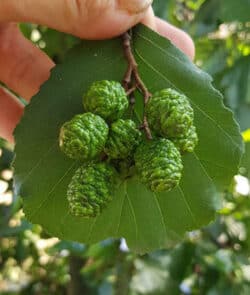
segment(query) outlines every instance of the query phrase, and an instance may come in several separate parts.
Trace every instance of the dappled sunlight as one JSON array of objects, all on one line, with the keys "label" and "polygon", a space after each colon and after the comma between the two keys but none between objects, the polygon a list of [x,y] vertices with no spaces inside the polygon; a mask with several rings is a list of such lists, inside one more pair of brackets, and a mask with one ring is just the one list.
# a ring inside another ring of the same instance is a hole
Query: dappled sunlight
[{"label": "dappled sunlight", "polygon": [[245,196],[248,196],[250,193],[250,184],[249,179],[245,177],[240,175],[236,175],[234,179],[235,179],[236,183],[235,190],[238,194]]}]

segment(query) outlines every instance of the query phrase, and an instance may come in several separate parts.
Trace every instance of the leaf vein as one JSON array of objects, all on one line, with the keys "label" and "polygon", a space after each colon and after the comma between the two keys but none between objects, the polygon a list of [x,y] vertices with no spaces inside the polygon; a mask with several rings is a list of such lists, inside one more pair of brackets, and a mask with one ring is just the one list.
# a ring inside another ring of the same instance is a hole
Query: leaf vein
[{"label": "leaf vein", "polygon": [[137,246],[138,238],[138,227],[136,219],[136,217],[133,206],[132,205],[131,201],[128,194],[127,195],[127,192],[125,196],[127,197],[129,206],[134,220],[135,226],[135,242]]},{"label": "leaf vein", "polygon": [[193,220],[194,223],[197,228],[199,227],[199,223],[197,222],[196,218],[193,213],[188,202],[182,189],[180,185],[179,184],[178,188],[180,192],[182,197],[183,197],[184,202],[187,208],[192,220]]},{"label": "leaf vein", "polygon": [[47,197],[44,200],[39,206],[38,208],[34,210],[34,211],[30,216],[31,219],[38,211],[39,210],[46,204],[48,200],[50,195],[53,193],[56,188],[63,180],[66,176],[72,169],[75,166],[76,162],[74,162],[66,171],[60,179],[56,182],[48,193]]},{"label": "leaf vein", "polygon": [[207,171],[204,165],[195,152],[193,152],[193,154],[200,164],[201,167],[204,172],[210,181],[213,183],[213,179],[212,178]]},{"label": "leaf vein", "polygon": [[86,241],[87,241],[87,245],[88,244],[92,243],[89,241],[91,241],[91,237],[94,229],[94,227],[97,221],[98,217],[95,217],[95,218],[90,228],[89,233],[89,234]]},{"label": "leaf vein", "polygon": [[161,218],[163,226],[164,226],[165,232],[167,235],[167,229],[164,219],[160,204],[159,203],[159,199],[158,201],[157,196],[154,192],[153,195],[158,209],[160,213]]},{"label": "leaf vein", "polygon": [[[122,214],[123,212],[124,206],[126,195],[125,193],[124,196],[121,206],[120,215],[117,228],[116,232],[116,236],[120,235],[119,234],[119,231],[121,223]],[[124,185],[125,187],[125,184]]]},{"label": "leaf vein", "polygon": [[45,153],[44,152],[42,156],[32,168],[29,172],[23,179],[23,180],[20,184],[20,185],[24,184],[27,180],[33,173],[36,168],[38,168],[43,159],[55,148],[56,144],[56,141]]},{"label": "leaf vein", "polygon": [[[149,39],[137,32],[136,33],[139,37],[143,39],[149,43],[153,46],[160,50],[161,51],[165,54],[176,60],[185,66],[185,62],[184,62],[175,56],[171,54],[167,51],[165,50],[161,47],[156,44]],[[171,44],[173,43],[169,40],[169,41]]]}]

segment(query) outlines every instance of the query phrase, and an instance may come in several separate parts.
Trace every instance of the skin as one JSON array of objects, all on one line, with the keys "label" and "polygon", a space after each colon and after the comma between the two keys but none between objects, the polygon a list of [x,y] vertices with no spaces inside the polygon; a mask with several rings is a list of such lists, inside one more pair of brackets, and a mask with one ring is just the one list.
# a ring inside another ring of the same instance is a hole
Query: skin
[{"label": "skin", "polygon": [[[27,22],[45,25],[63,32],[72,34],[83,39],[104,39],[118,36],[137,23],[141,22],[153,29],[163,36],[168,38],[191,59],[193,59],[195,50],[192,39],[184,32],[162,20],[154,16],[151,6],[151,0],[41,0],[24,0],[20,1],[14,0],[1,0],[0,11],[0,81],[13,91],[29,102],[32,96],[36,94],[42,84],[49,78],[51,68],[55,66],[52,60],[29,41],[23,37],[18,28],[16,23],[21,22]],[[0,86],[0,136],[12,143],[14,142],[12,133],[23,113],[23,107],[18,101],[16,97],[4,88]]]}]

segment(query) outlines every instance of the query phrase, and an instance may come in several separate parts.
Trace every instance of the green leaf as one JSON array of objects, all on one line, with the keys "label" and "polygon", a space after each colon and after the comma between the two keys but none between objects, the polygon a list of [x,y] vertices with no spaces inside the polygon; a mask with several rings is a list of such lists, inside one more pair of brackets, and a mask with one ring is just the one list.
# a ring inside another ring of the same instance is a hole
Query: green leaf
[{"label": "green leaf", "polygon": [[180,284],[181,282],[185,277],[187,270],[191,263],[196,250],[195,246],[196,245],[190,242],[186,241],[185,242],[180,244],[171,251],[171,256],[170,263],[168,267],[170,273],[172,278],[177,282]]},{"label": "green leaf", "polygon": [[195,15],[195,18],[192,25],[195,33],[195,35],[200,36],[204,35],[216,29],[218,25],[218,24],[220,9],[219,10],[220,5],[217,0],[207,0],[202,4],[200,8]]},{"label": "green leaf", "polygon": [[104,79],[121,81],[126,70],[126,64],[120,38],[107,41],[86,41],[69,53],[63,64],[57,66],[53,69],[50,79],[46,82],[27,108],[24,116],[15,132],[16,145],[15,172],[15,188],[24,198],[24,210],[27,217],[34,223],[39,223],[50,233],[63,239],[87,243],[93,243],[111,237],[124,237],[132,250],[142,253],[164,247],[181,239],[186,231],[198,228],[210,222],[213,218],[219,202],[217,190],[222,189],[230,183],[232,176],[236,173],[242,151],[242,142],[238,127],[230,111],[223,106],[221,95],[211,86],[211,78],[193,65],[190,60],[167,40],[141,25],[134,29],[133,42],[136,57],[141,75],[151,92],[168,87],[172,87],[186,94],[191,100],[195,113],[195,121],[199,137],[199,143],[194,154],[183,156],[184,168],[183,177],[179,186],[171,192],[156,194],[149,191],[134,178],[123,183],[115,194],[113,200],[98,218],[88,219],[74,217],[69,214],[66,196],[66,191],[71,178],[78,165],[77,163],[65,157],[58,147],[58,136],[61,125],[78,113],[83,112],[81,98],[92,82]]},{"label": "green leaf", "polygon": [[233,0],[229,0],[223,1],[225,0],[220,0],[220,4],[221,16],[222,20],[226,22],[238,21],[245,22],[249,21],[250,1],[248,0],[236,0],[238,1]]},{"label": "green leaf", "polygon": [[204,35],[208,33],[217,29],[219,25],[223,22],[233,22],[237,21],[242,22],[249,22],[250,0],[237,0],[239,1],[231,0],[208,0],[203,3],[198,11],[195,16],[193,23],[193,29],[198,37],[199,36]]},{"label": "green leaf", "polygon": [[250,115],[249,117],[250,108],[250,56],[246,56],[238,60],[233,67],[226,70],[222,77],[220,84],[225,94],[226,102],[234,112],[236,117],[237,118],[242,130],[249,128],[250,124]]},{"label": "green leaf", "polygon": [[[168,294],[176,295],[179,294],[179,290],[178,285],[171,277],[168,272],[166,268],[162,267],[158,262],[152,259],[146,259],[136,259],[134,263],[134,275],[131,282],[131,288],[134,292],[131,294],[151,295],[155,294],[159,295]],[[166,289],[167,289],[169,293],[166,293]]]},{"label": "green leaf", "polygon": [[241,166],[245,168],[246,169],[245,173],[246,171],[245,175],[250,179],[250,142],[246,142],[245,145],[245,152],[242,158],[241,162]]},{"label": "green leaf", "polygon": [[169,3],[173,2],[172,0],[168,1],[157,0],[159,1],[154,1],[153,4],[153,8],[156,15],[163,18],[166,18],[167,14],[167,10],[168,10]]},{"label": "green leaf", "polygon": [[54,30],[49,28],[45,28],[41,33],[41,39],[45,44],[44,52],[49,56],[58,62],[62,62],[60,61],[64,59],[63,58],[68,49],[72,48],[75,45],[79,43],[79,39],[76,38],[71,35],[68,35]]},{"label": "green leaf", "polygon": [[163,294],[180,295],[180,285],[182,281],[185,277],[188,271],[191,267],[192,261],[194,258],[195,251],[196,249],[195,244],[189,242],[185,242],[178,245],[171,251],[161,251],[153,252],[147,256],[144,256],[142,260],[138,258],[134,261],[135,268],[134,275],[131,282],[131,288],[136,291],[140,294],[155,294],[159,295]]}]

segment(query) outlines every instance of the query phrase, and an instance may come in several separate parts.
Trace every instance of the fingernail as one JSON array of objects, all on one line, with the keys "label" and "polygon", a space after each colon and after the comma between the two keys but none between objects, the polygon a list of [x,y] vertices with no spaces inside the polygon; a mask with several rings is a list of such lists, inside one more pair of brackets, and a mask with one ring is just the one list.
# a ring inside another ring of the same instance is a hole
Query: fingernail
[{"label": "fingernail", "polygon": [[121,9],[125,10],[130,14],[139,14],[144,12],[149,8],[153,1],[154,0],[118,0],[118,4]]}]

